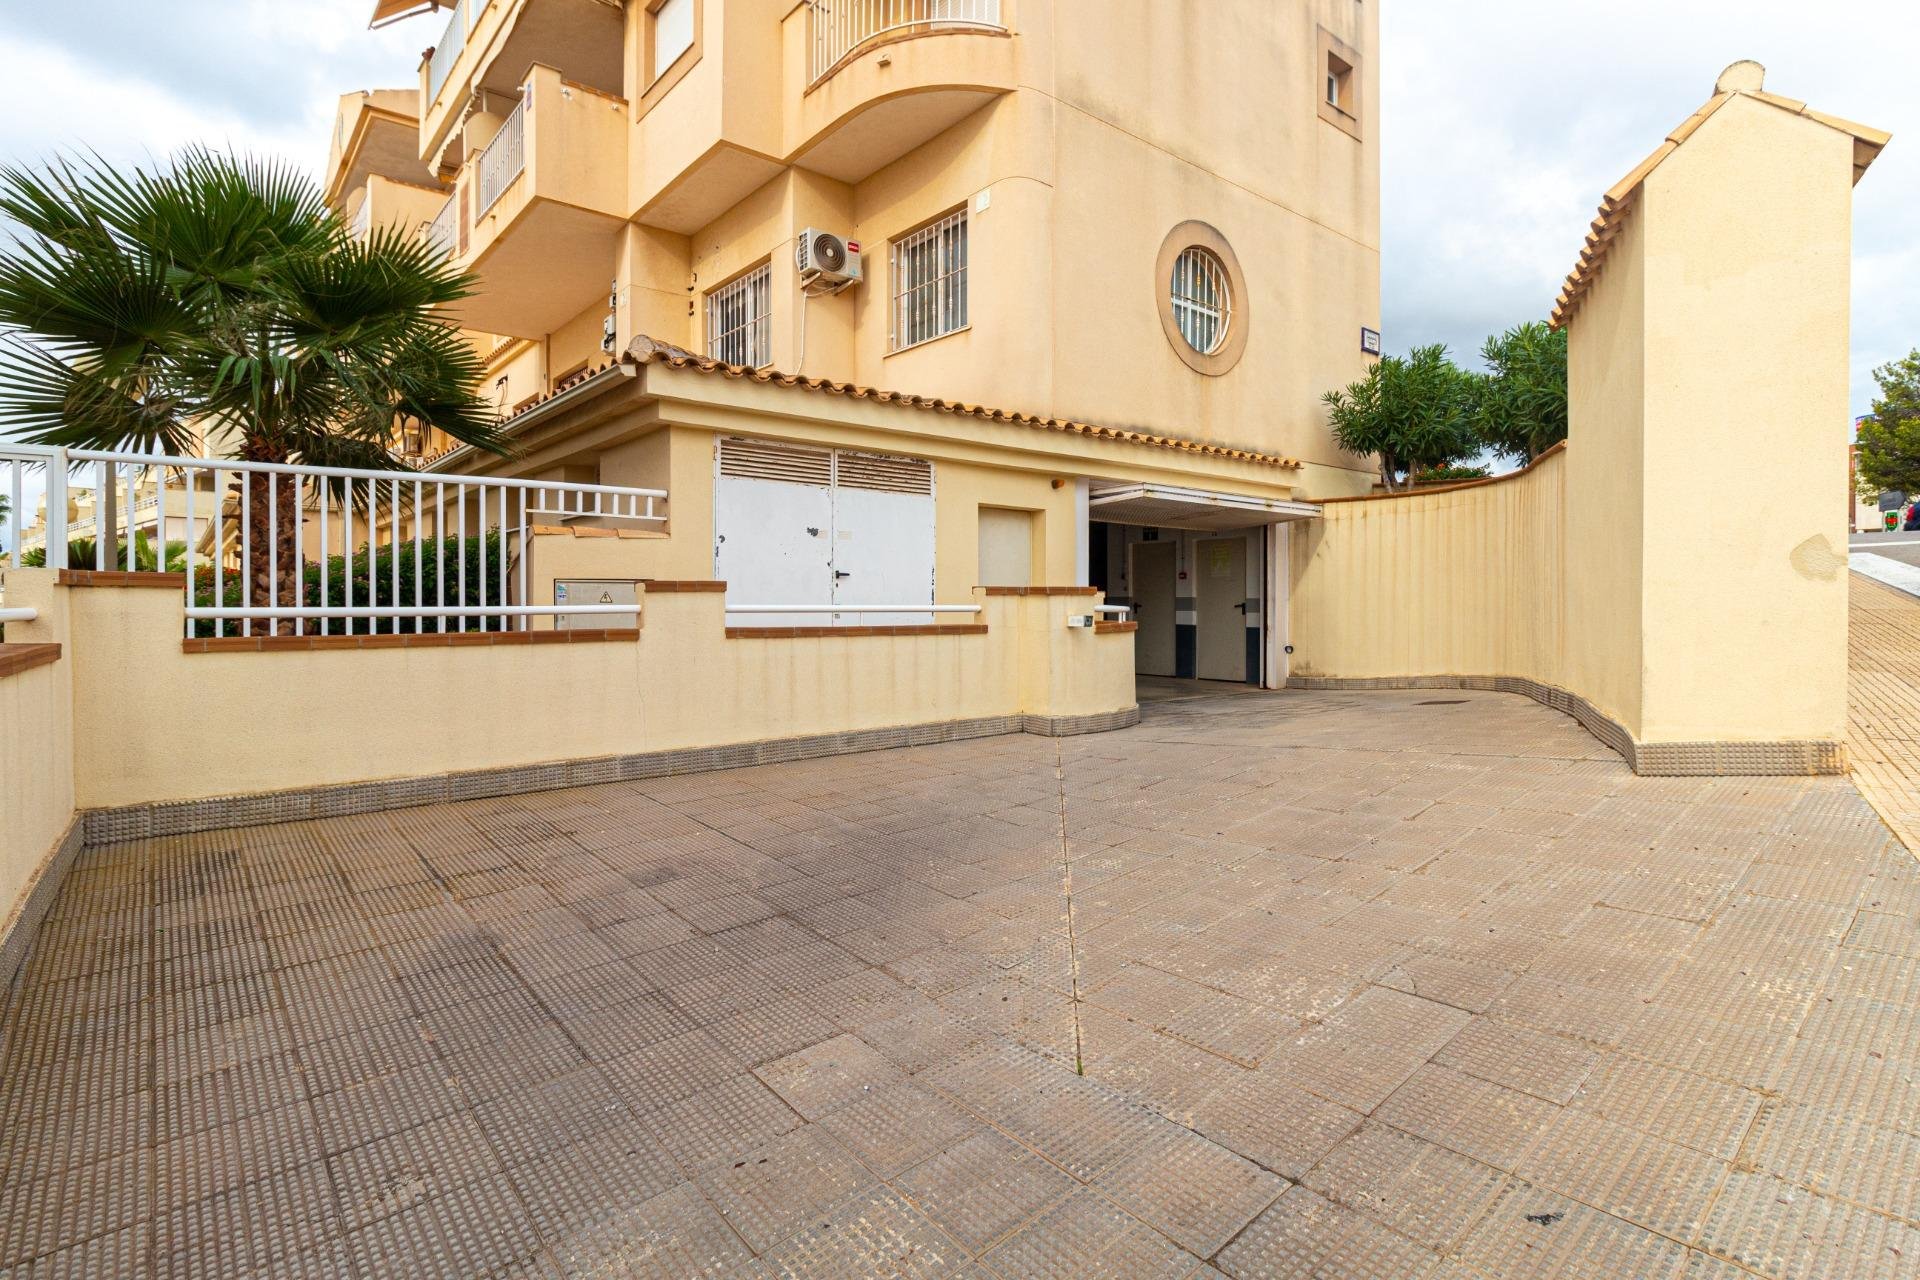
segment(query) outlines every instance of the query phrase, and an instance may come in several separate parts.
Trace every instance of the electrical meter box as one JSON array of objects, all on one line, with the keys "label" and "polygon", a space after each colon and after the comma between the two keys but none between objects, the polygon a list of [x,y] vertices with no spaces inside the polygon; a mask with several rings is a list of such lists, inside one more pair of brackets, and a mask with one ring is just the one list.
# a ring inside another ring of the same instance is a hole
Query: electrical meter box
[{"label": "electrical meter box", "polygon": [[555,606],[564,609],[568,604],[597,606],[620,605],[636,606],[632,613],[594,611],[574,613],[561,612],[554,619],[555,630],[620,628],[638,628],[638,580],[608,579],[565,579],[555,581]]}]

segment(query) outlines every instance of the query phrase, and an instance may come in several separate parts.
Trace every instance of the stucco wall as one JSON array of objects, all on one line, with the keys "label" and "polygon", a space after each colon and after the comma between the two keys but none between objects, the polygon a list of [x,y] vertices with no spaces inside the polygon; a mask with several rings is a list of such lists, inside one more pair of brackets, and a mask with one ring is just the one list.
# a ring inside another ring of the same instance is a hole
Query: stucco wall
[{"label": "stucco wall", "polygon": [[[24,915],[36,886],[49,871],[73,823],[76,801],[73,764],[75,741],[71,711],[72,650],[66,646],[58,660],[0,676],[0,990],[9,981],[23,954],[16,940],[31,934],[32,917]],[[40,613],[36,621],[7,624],[7,646],[59,643],[65,630],[65,594],[54,589],[52,570],[10,569],[5,575],[8,607],[32,607]],[[42,912],[50,901],[43,896],[32,903]],[[30,927],[15,933],[24,917]]]},{"label": "stucco wall", "polygon": [[1133,704],[1132,636],[1067,629],[1067,614],[1087,611],[1093,596],[983,596],[984,634],[738,638],[725,636],[720,593],[647,593],[639,639],[577,644],[182,653],[179,595],[170,590],[58,589],[70,601],[74,740],[87,745],[74,761],[74,801],[82,809],[260,792],[983,717],[1081,715],[1124,710]]},{"label": "stucco wall", "polygon": [[1566,541],[1565,494],[1567,455],[1562,451],[1548,455],[1523,475],[1495,483],[1402,497],[1327,503],[1322,519],[1294,525],[1290,538],[1292,675],[1352,678],[1441,675],[1522,676],[1555,686],[1565,684],[1566,633],[1562,604]]}]

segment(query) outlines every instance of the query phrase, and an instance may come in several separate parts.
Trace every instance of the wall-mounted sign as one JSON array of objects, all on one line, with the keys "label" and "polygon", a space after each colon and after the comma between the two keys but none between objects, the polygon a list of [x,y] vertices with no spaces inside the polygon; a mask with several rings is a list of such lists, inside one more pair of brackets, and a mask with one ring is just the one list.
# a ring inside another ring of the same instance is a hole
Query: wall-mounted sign
[{"label": "wall-mounted sign", "polygon": [[1377,356],[1381,354],[1381,335],[1379,331],[1374,329],[1362,326],[1361,331],[1361,350],[1366,354]]}]

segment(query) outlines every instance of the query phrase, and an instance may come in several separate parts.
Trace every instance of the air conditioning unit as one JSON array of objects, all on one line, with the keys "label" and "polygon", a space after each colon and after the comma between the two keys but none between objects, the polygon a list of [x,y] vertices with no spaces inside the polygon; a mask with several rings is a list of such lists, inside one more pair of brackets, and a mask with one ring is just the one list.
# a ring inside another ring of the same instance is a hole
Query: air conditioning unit
[{"label": "air conditioning unit", "polygon": [[857,284],[862,280],[861,245],[830,233],[807,227],[796,242],[796,266],[803,289],[810,295],[833,294]]}]

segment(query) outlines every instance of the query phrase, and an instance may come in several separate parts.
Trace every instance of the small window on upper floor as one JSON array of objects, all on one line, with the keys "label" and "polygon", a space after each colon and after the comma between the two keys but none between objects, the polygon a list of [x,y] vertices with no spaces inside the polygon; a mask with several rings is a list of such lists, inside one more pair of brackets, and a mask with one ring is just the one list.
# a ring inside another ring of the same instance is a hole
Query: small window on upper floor
[{"label": "small window on upper floor", "polygon": [[1362,135],[1362,108],[1361,61],[1359,52],[1323,27],[1318,34],[1318,116],[1358,140]]},{"label": "small window on upper floor", "polygon": [[652,54],[651,79],[657,80],[693,45],[695,37],[695,6],[698,0],[662,0],[650,13]]}]

